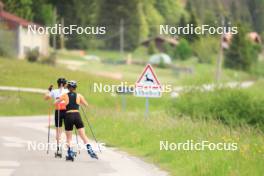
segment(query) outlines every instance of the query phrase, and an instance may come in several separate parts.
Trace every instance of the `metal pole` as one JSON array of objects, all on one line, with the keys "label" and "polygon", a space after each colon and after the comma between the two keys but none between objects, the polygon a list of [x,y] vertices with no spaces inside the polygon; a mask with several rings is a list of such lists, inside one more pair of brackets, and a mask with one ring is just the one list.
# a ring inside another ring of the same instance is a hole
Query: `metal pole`
[{"label": "metal pole", "polygon": [[146,120],[147,119],[149,115],[149,97],[146,97],[145,108],[146,106],[145,115]]},{"label": "metal pole", "polygon": [[75,134],[77,146],[78,153],[80,154],[80,150],[79,145],[77,132],[75,127],[74,131],[75,129]]},{"label": "metal pole", "polygon": [[49,150],[50,140],[50,126],[51,116],[50,118],[51,114],[51,107],[50,105],[48,112],[49,110],[48,115],[48,143],[47,154],[49,154]]},{"label": "metal pole", "polygon": [[[226,32],[223,32],[222,36],[221,34],[220,44],[220,48],[219,55],[217,61],[216,76],[216,83],[219,83],[221,78],[222,70],[223,54],[223,45],[222,45],[224,34]],[[221,23],[223,27],[225,24],[224,18],[225,17],[221,16]]]},{"label": "metal pole", "polygon": [[124,21],[122,18],[120,21],[120,54],[123,59],[124,49]]},{"label": "metal pole", "polygon": [[[57,49],[56,44],[56,36],[57,35],[53,34],[52,38],[53,36],[52,41],[54,52],[56,52],[56,47]],[[53,25],[55,25],[56,24],[57,12],[56,8],[54,8],[53,15]]]},{"label": "metal pole", "polygon": [[84,110],[82,106],[80,106],[83,113],[87,121],[88,125],[89,128],[95,141],[97,144],[98,148],[100,152],[101,153],[102,153],[100,147],[100,146],[94,133],[91,125],[87,116],[86,117],[86,112]]},{"label": "metal pole", "polygon": [[[57,136],[58,134],[57,138],[58,136],[57,142],[57,146],[58,148],[57,149],[59,149],[60,145],[60,140],[59,142],[60,138],[60,106],[58,103],[57,117],[58,115],[57,123],[58,127],[57,128]],[[56,152],[58,153],[59,151],[59,150]]]},{"label": "metal pole", "polygon": [[122,95],[122,110],[125,111],[126,109],[126,99],[125,95],[122,94],[121,97]]},{"label": "metal pole", "polygon": [[[61,29],[60,40],[60,48],[62,51],[65,47],[64,42],[64,34],[62,30]],[[64,18],[62,17],[61,20],[61,24],[63,30],[64,27]]]}]

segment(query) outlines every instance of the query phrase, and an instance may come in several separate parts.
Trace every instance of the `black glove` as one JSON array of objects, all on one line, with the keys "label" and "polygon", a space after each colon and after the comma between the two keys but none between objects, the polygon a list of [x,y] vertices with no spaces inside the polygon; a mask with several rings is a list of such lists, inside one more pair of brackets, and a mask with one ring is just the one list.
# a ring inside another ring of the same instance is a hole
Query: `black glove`
[{"label": "black glove", "polygon": [[50,92],[53,88],[53,85],[50,85],[48,89]]}]

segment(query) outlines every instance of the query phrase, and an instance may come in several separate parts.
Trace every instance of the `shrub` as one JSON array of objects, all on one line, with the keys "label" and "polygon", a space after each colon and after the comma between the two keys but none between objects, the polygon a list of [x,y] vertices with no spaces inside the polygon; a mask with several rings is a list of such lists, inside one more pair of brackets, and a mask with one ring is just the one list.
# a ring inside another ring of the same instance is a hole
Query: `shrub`
[{"label": "shrub", "polygon": [[188,40],[182,39],[179,44],[174,51],[174,56],[175,58],[179,58],[183,60],[185,60],[190,57],[191,57],[192,53],[192,50],[188,42],[186,41]]},{"label": "shrub", "polygon": [[41,63],[44,64],[50,65],[54,66],[56,63],[56,58],[57,60],[56,53],[54,52],[50,54],[50,56],[42,58]]},{"label": "shrub", "polygon": [[225,54],[226,58],[224,63],[227,68],[230,68],[239,70],[250,71],[251,68],[253,64],[257,62],[258,55],[261,50],[261,47],[250,42],[246,37],[247,31],[246,27],[243,26],[238,24],[239,30],[240,28],[239,33],[232,38],[232,41],[229,47],[226,51]]},{"label": "shrub", "polygon": [[160,59],[160,61],[158,65],[157,66],[157,67],[162,68],[167,68],[168,67],[167,64],[166,65],[163,59]]},{"label": "shrub", "polygon": [[219,43],[220,43],[219,39],[212,37],[204,37],[197,40],[193,43],[193,48],[194,54],[198,57],[198,61],[201,63],[214,63],[214,62],[218,56],[219,48],[220,48]]},{"label": "shrub", "polygon": [[153,40],[152,43],[151,41],[148,47],[148,54],[151,55],[157,53],[158,51],[154,42]]},{"label": "shrub", "polygon": [[173,115],[186,115],[191,117],[191,118],[214,119],[222,121],[224,123],[232,126],[237,125],[249,124],[255,126],[260,126],[264,131],[264,107],[263,105],[264,101],[264,97],[254,96],[245,90],[235,89],[221,89],[211,92],[191,91],[183,94],[177,99],[173,100],[169,108],[169,112]]},{"label": "shrub", "polygon": [[28,51],[26,57],[29,62],[36,62],[38,60],[39,56],[39,52],[37,48],[36,49],[30,50]]},{"label": "shrub", "polygon": [[16,55],[14,47],[15,49],[15,37],[16,39],[15,33],[14,33],[11,31],[3,30],[1,26],[1,23],[0,26],[0,56],[13,57],[17,56]]},{"label": "shrub", "polygon": [[168,43],[164,43],[163,45],[163,49],[164,53],[165,53],[171,57],[174,57],[174,52],[175,48]]},{"label": "shrub", "polygon": [[7,54],[5,50],[0,46],[0,56],[6,56]]}]

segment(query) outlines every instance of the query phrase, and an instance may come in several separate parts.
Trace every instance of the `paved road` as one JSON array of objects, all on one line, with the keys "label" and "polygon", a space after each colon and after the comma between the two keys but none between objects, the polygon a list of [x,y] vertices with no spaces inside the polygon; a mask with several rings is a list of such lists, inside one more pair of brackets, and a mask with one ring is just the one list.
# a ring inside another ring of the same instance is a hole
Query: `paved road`
[{"label": "paved road", "polygon": [[[137,158],[132,157],[125,153],[112,148],[104,148],[102,153],[98,153],[100,160],[94,160],[88,157],[86,151],[82,150],[80,156],[79,154],[74,162],[65,162],[65,150],[63,158],[54,158],[54,151],[51,151],[49,155],[46,154],[46,150],[32,150],[32,145],[29,149],[29,144],[38,144],[39,149],[44,149],[42,143],[46,143],[47,139],[47,116],[37,116],[33,117],[0,117],[0,175],[3,176],[15,175],[24,176],[40,176],[53,175],[59,176],[76,175],[109,176],[162,176],[169,175],[165,172],[160,170],[152,164],[148,164]],[[55,142],[54,133],[52,129],[52,142]],[[93,143],[94,149],[97,146]]]}]

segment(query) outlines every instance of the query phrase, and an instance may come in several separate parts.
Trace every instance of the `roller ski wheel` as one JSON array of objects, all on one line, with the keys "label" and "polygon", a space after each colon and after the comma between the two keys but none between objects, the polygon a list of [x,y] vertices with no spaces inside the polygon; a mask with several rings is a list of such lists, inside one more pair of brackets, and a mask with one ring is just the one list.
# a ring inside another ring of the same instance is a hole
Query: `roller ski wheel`
[{"label": "roller ski wheel", "polygon": [[72,161],[73,162],[75,157],[77,156],[77,152],[72,151],[74,150],[69,149],[68,151],[68,155],[66,157],[66,161]]},{"label": "roller ski wheel", "polygon": [[55,154],[55,158],[62,158],[62,153],[56,152]]},{"label": "roller ski wheel", "polygon": [[93,152],[94,153],[89,153],[88,151],[88,155],[89,154],[91,158],[96,159],[98,160],[98,156]]},{"label": "roller ski wheel", "polygon": [[73,152],[71,155],[73,156],[71,157],[77,157],[77,152]]},{"label": "roller ski wheel", "polygon": [[66,156],[66,161],[72,161],[73,162],[74,161],[74,157],[70,156]]},{"label": "roller ski wheel", "polygon": [[95,154],[92,156],[91,157],[98,160],[99,159],[97,155]]},{"label": "roller ski wheel", "polygon": [[87,146],[87,151],[91,158],[96,159],[98,160],[98,156],[96,154],[92,149],[90,145]]}]

